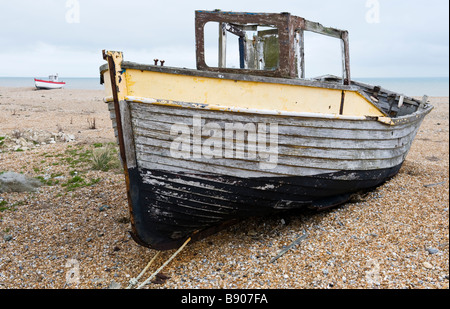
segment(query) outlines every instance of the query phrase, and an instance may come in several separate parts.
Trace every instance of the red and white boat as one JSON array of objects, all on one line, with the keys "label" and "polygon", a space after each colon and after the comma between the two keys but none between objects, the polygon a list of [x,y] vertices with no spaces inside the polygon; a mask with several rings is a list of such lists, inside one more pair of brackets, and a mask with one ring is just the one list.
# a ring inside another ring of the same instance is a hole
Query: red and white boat
[{"label": "red and white boat", "polygon": [[64,87],[65,86],[65,82],[62,82],[58,81],[58,74],[54,75],[50,75],[48,80],[36,79],[35,77],[35,85],[37,89],[59,89]]}]

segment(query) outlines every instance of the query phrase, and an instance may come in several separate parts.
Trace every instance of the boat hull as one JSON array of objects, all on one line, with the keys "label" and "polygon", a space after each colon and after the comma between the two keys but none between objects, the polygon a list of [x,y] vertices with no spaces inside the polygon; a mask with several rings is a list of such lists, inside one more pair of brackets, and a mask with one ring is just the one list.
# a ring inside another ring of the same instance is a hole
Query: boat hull
[{"label": "boat hull", "polygon": [[164,250],[176,248],[183,244],[188,237],[198,238],[215,231],[215,227],[225,226],[229,222],[254,216],[263,216],[286,210],[310,207],[322,209],[339,205],[349,200],[352,193],[377,186],[397,173],[402,164],[391,168],[368,171],[347,171],[311,176],[242,178],[219,175],[214,176],[198,174],[172,173],[160,170],[134,169],[129,170],[132,191],[135,238],[140,244],[159,250]]},{"label": "boat hull", "polygon": [[64,87],[65,86],[65,82],[56,82],[41,80],[35,79],[35,87],[38,89],[60,89]]},{"label": "boat hull", "polygon": [[[404,161],[423,118],[429,111],[423,111],[399,118],[392,125],[367,117],[337,117],[307,113],[288,117],[279,113],[238,112],[214,109],[201,108],[194,104],[153,100],[145,101],[130,97],[120,101],[122,122],[126,139],[128,177],[134,238],[142,245],[161,250],[176,248],[189,237],[198,239],[237,219],[305,207],[325,208],[338,205],[348,200],[352,193],[376,187],[397,173]],[[226,124],[241,124],[234,127],[232,142],[226,144]],[[109,102],[113,126],[117,127],[113,102]],[[219,145],[213,155],[207,150],[215,140]],[[252,137],[257,141],[254,153],[250,154]],[[260,126],[265,128],[263,139],[258,136]],[[211,136],[211,128],[217,128],[215,136]],[[259,149],[259,142],[263,142],[263,147]],[[183,131],[188,135],[182,136]]]}]

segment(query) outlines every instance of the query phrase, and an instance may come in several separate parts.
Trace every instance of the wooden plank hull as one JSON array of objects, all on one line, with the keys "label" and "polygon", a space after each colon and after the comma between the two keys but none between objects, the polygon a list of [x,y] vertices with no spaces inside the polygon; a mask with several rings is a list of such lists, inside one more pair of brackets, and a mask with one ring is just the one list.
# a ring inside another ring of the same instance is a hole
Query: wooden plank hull
[{"label": "wooden plank hull", "polygon": [[[303,207],[323,208],[338,205],[348,200],[353,193],[375,187],[396,174],[404,161],[419,127],[428,110],[398,118],[392,126],[371,118],[329,117],[311,114],[288,117],[275,113],[269,114],[247,112],[243,113],[212,109],[203,109],[190,104],[157,101],[147,102],[131,98],[120,101],[123,123],[128,123],[131,134],[129,138],[128,155],[132,158],[128,166],[129,187],[132,203],[133,228],[135,239],[143,245],[162,250],[174,248],[182,244],[187,237],[200,238],[206,233],[236,219]],[[241,124],[234,127],[231,143],[226,142],[226,124]],[[115,127],[114,105],[110,101],[111,118]],[[184,146],[178,144],[174,153],[173,144],[177,141],[190,147],[180,151]],[[258,124],[265,129],[263,138],[259,137]],[[218,142],[213,156],[210,151],[212,142]],[[271,125],[276,125],[276,132],[271,132]],[[215,135],[211,135],[211,128],[216,128]],[[251,154],[252,140],[256,146]],[[186,135],[179,134],[184,130]]]},{"label": "wooden plank hull", "polygon": [[345,202],[351,197],[351,193],[377,186],[397,173],[400,168],[401,164],[391,168],[368,171],[346,171],[310,176],[271,177],[245,178],[217,175],[175,173],[159,170],[135,169],[129,169],[134,206],[133,211],[136,232],[135,239],[141,244],[160,250],[170,249],[179,247],[188,237],[201,238],[204,232],[208,233],[210,229],[222,226],[228,222],[252,216],[263,216],[279,211],[304,207],[326,208],[339,205]]}]

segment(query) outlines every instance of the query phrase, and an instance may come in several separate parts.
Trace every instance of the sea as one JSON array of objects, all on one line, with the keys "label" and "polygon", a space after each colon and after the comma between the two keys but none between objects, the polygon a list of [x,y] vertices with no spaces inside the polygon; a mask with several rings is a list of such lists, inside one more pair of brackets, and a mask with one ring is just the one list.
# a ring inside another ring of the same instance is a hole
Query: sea
[{"label": "sea", "polygon": [[[449,96],[449,77],[428,77],[424,78],[420,77],[410,78],[374,78],[363,77],[359,78],[353,78],[353,80],[358,81],[380,87],[409,96],[420,96],[427,95],[430,97],[436,96],[447,97]],[[84,78],[78,77],[60,77],[59,80],[66,82],[65,89],[103,90],[104,86],[100,84],[100,77],[88,77]],[[0,77],[0,87],[34,87],[34,77]]]},{"label": "sea", "polygon": [[449,97],[449,77],[428,77],[424,78],[416,77],[409,77],[407,78],[351,78],[354,80],[376,86],[381,86],[382,88],[408,96],[421,96],[426,95],[430,97]]}]

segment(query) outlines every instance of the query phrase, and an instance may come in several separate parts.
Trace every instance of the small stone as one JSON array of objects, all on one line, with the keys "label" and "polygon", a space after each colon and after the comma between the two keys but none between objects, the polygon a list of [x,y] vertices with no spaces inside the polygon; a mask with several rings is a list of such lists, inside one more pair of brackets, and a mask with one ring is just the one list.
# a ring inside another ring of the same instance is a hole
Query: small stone
[{"label": "small stone", "polygon": [[106,205],[101,205],[103,206],[99,207],[99,211],[101,212],[106,210],[110,208],[110,206]]},{"label": "small stone", "polygon": [[3,237],[4,241],[9,241],[13,239],[14,238],[10,235],[9,234],[5,234]]},{"label": "small stone", "polygon": [[108,289],[119,289],[121,288],[121,284],[114,281],[112,281],[108,287]]},{"label": "small stone", "polygon": [[423,265],[424,267],[428,269],[432,269],[433,267],[433,265],[428,262],[424,262]]},{"label": "small stone", "polygon": [[250,231],[246,234],[248,234],[248,236],[254,237],[258,235],[259,234],[255,231]]},{"label": "small stone", "polygon": [[431,248],[426,248],[426,249],[429,253],[430,254],[435,254],[439,252],[439,250],[435,248],[429,247]]}]

